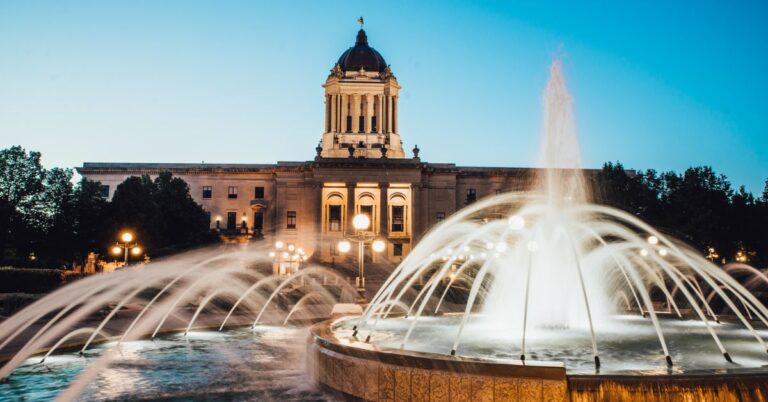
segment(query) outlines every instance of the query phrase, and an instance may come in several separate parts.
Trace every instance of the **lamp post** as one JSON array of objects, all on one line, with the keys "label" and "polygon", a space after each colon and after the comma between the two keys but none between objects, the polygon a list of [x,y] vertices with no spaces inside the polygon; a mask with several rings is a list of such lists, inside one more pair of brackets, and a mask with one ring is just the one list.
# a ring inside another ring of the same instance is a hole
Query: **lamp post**
[{"label": "lamp post", "polygon": [[141,247],[136,243],[134,241],[134,236],[132,233],[125,231],[119,236],[119,240],[112,249],[113,254],[118,255],[124,252],[124,265],[127,265],[128,261],[129,252],[135,256],[141,255],[142,251]]},{"label": "lamp post", "polygon": [[384,251],[386,245],[384,241],[376,238],[372,232],[368,231],[371,225],[370,218],[364,214],[357,214],[353,219],[352,223],[355,230],[354,234],[343,233],[346,240],[339,242],[338,249],[341,253],[348,253],[351,249],[350,241],[357,242],[358,248],[358,275],[356,278],[356,286],[361,296],[363,296],[365,291],[365,281],[364,250],[366,243],[371,243],[371,247],[373,251],[378,253]]}]

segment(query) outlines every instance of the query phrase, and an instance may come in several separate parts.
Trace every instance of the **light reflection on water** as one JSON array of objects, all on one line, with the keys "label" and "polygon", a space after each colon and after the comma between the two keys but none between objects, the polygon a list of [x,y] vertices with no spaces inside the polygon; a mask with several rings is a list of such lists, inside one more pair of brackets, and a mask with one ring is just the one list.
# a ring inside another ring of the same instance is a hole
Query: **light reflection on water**
[{"label": "light reflection on water", "polygon": [[[305,330],[265,328],[239,329],[222,332],[208,331],[192,331],[185,337],[179,333],[151,339],[120,344],[117,359],[91,382],[78,400],[185,400],[274,400],[319,401],[334,400],[331,396],[313,388],[304,368],[304,359],[307,335]],[[0,401],[37,400],[52,400],[76,378],[89,362],[95,360],[108,345],[98,345],[81,358],[74,351],[50,356],[44,365],[39,363],[39,357],[31,359],[13,373],[7,382],[0,384]]]}]

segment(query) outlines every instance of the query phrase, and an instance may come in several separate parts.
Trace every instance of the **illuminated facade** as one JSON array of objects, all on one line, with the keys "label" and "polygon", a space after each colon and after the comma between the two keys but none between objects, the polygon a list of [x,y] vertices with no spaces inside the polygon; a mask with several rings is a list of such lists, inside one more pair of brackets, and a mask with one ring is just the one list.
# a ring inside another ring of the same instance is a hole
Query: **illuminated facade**
[{"label": "illuminated facade", "polygon": [[167,170],[189,183],[193,198],[211,214],[211,228],[220,232],[226,241],[282,241],[302,248],[308,255],[325,262],[342,262],[350,256],[340,255],[337,245],[352,228],[352,216],[362,212],[370,217],[372,235],[387,242],[383,253],[369,257],[375,262],[385,260],[396,264],[412,249],[414,242],[433,225],[476,199],[501,192],[525,189],[532,170],[524,168],[460,167],[450,163],[427,163],[420,160],[417,146],[407,158],[400,137],[398,118],[398,95],[400,87],[393,73],[380,54],[370,46],[362,28],[357,35],[355,45],[344,52],[332,69],[325,83],[325,116],[322,136],[313,161],[266,164],[85,163],[78,171],[86,178],[102,182],[105,197],[111,198],[116,187],[129,176],[144,175],[154,176]]}]

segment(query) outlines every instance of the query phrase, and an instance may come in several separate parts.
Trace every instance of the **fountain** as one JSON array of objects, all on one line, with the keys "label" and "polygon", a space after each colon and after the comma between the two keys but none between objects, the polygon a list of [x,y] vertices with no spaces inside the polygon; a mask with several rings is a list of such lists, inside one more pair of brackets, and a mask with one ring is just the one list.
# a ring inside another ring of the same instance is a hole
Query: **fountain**
[{"label": "fountain", "polygon": [[[473,203],[432,229],[383,283],[364,310],[339,305],[357,300],[357,290],[336,272],[311,265],[290,276],[270,275],[272,261],[264,248],[202,250],[151,263],[149,267],[90,277],[61,288],[0,323],[0,399],[235,399],[320,400],[337,398],[337,392],[368,400],[742,400],[764,400],[768,394],[768,310],[748,288],[768,284],[766,273],[744,264],[714,265],[694,250],[627,213],[589,202],[590,176],[583,172],[570,99],[559,61],[554,62],[544,96],[543,135],[535,184],[531,192],[502,194]],[[335,310],[359,313],[328,319]],[[749,275],[742,286],[730,274]]]},{"label": "fountain", "polygon": [[[764,400],[768,388],[767,351],[768,310],[751,292],[696,251],[625,212],[589,202],[589,178],[583,175],[570,98],[559,61],[554,61],[543,99],[544,119],[539,169],[533,192],[500,195],[474,203],[450,217],[426,235],[377,292],[363,315],[315,327],[317,368],[320,383],[363,399],[404,394],[411,397],[469,395],[473,399],[503,400],[529,395],[560,400],[568,397],[661,398],[670,393],[700,399],[729,397]],[[715,301],[724,307],[727,317],[714,312]],[[336,377],[354,378],[358,381],[341,381]]]}]

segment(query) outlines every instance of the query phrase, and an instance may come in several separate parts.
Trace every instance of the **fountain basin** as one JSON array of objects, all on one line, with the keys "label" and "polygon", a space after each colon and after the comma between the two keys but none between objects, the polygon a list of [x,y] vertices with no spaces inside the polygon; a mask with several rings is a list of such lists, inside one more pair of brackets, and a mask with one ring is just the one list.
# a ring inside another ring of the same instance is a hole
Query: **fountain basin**
[{"label": "fountain basin", "polygon": [[337,319],[317,324],[311,328],[308,357],[314,380],[324,388],[365,400],[422,400],[520,401],[525,400],[564,401],[569,400],[686,400],[709,401],[738,400],[765,401],[768,394],[768,371],[764,368],[700,371],[688,373],[662,374],[647,371],[625,372],[618,374],[568,374],[564,365],[558,362],[524,361],[506,361],[386,348],[359,341],[352,341],[333,332]]}]

